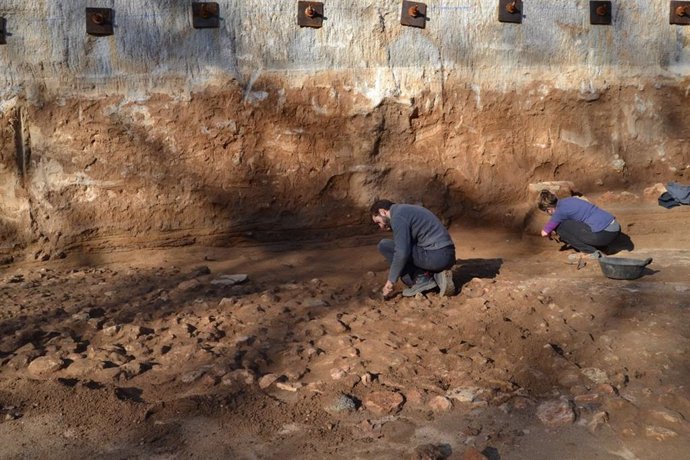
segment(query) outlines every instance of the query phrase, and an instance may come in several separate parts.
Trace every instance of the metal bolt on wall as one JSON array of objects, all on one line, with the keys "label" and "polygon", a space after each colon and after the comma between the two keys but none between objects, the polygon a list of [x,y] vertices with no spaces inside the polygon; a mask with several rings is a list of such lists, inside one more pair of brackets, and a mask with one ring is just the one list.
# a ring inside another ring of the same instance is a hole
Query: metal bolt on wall
[{"label": "metal bolt on wall", "polygon": [[86,16],[86,31],[89,35],[100,36],[104,36],[113,35],[113,25],[114,11],[109,8],[86,8],[85,12]]}]

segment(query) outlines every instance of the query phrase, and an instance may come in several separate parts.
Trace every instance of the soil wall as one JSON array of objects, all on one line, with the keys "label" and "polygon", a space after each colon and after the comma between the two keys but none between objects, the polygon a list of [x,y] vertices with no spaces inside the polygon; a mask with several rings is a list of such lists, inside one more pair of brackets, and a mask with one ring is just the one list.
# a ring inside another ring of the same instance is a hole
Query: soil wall
[{"label": "soil wall", "polygon": [[[0,7],[8,35],[0,50],[0,228],[4,253],[39,258],[55,257],[72,248],[223,243],[235,238],[275,239],[357,233],[367,226],[366,206],[377,196],[423,203],[449,219],[464,217],[520,227],[529,208],[527,183],[570,179],[583,191],[645,187],[656,182],[688,179],[690,170],[690,27],[669,25],[669,2],[613,2],[613,25],[589,25],[589,1],[533,0],[524,5],[522,25],[497,22],[497,0],[429,2],[425,29],[400,26],[401,4],[396,1],[330,1],[325,4],[324,26],[317,30],[296,25],[297,1],[218,1],[221,19],[218,29],[193,29],[190,2],[177,0],[107,0],[98,3],[5,0]],[[99,37],[86,34],[85,6],[114,8],[114,35]]]}]

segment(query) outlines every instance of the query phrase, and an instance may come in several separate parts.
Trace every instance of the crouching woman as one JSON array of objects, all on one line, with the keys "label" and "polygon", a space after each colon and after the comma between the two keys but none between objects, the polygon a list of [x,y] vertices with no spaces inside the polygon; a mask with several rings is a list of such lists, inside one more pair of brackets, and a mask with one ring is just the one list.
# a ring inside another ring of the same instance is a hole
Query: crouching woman
[{"label": "crouching woman", "polygon": [[550,219],[541,231],[541,236],[549,237],[555,232],[562,242],[566,243],[579,252],[590,254],[594,257],[599,255],[599,250],[603,250],[617,238],[620,233],[621,228],[613,215],[585,200],[575,197],[560,199],[547,189],[540,192],[538,208],[550,215]]}]

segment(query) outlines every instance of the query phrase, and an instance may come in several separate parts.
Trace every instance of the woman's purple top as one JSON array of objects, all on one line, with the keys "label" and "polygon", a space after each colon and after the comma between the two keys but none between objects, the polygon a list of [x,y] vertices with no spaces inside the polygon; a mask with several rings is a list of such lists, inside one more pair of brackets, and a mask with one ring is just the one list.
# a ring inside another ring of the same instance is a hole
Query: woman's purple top
[{"label": "woman's purple top", "polygon": [[583,222],[587,224],[593,232],[599,232],[604,230],[614,219],[613,215],[601,209],[589,202],[575,197],[570,197],[558,200],[554,213],[543,229],[544,233],[549,233],[556,229],[560,223],[567,220],[571,220]]}]

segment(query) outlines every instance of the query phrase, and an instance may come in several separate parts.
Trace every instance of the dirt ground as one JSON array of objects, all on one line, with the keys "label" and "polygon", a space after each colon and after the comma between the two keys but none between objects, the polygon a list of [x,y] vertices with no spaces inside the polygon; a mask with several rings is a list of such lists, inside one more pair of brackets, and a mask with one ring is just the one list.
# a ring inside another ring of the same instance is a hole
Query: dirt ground
[{"label": "dirt ground", "polygon": [[189,246],[169,249],[68,254],[65,259],[5,265],[0,273],[0,458],[236,458],[613,459],[687,458],[690,451],[690,242],[688,206],[667,210],[649,202],[611,202],[605,207],[617,215],[635,248],[616,255],[654,259],[638,281],[605,279],[595,260],[580,268],[566,264],[568,252],[533,234],[515,234],[456,220],[450,229],[457,245],[456,296],[443,298],[436,294],[383,301],[379,293],[388,269],[374,248],[381,234],[295,245],[268,244],[218,248]]}]

